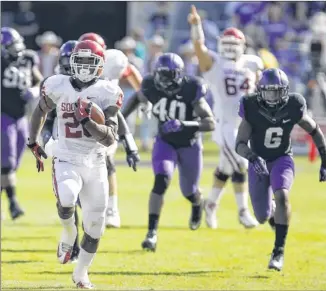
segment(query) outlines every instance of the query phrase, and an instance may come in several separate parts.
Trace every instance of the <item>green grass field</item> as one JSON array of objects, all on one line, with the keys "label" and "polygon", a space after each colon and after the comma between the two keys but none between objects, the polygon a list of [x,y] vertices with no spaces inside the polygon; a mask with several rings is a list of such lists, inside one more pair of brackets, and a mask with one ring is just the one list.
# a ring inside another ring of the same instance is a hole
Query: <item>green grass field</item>
[{"label": "green grass field", "polygon": [[[119,229],[107,229],[102,239],[98,253],[90,271],[90,278],[99,290],[279,290],[326,290],[326,249],[325,245],[326,229],[326,196],[325,185],[318,183],[318,173],[319,163],[310,165],[305,158],[296,158],[297,175],[291,195],[293,214],[287,245],[284,271],[279,273],[267,271],[266,268],[274,241],[274,235],[267,224],[252,230],[246,230],[238,224],[234,197],[230,185],[222,201],[219,216],[220,228],[216,230],[207,229],[204,222],[198,231],[189,231],[188,226],[190,206],[180,193],[176,175],[167,194],[160,224],[158,248],[156,253],[146,253],[141,250],[140,245],[146,233],[148,196],[152,186],[153,177],[150,167],[142,167],[135,173],[126,166],[118,166],[118,173],[120,200],[120,209],[123,227]],[[52,193],[50,161],[46,165],[46,172],[40,174],[36,172],[34,160],[30,154],[26,154],[18,175],[19,179],[18,196],[27,214],[13,223],[8,216],[6,196],[2,194],[2,206],[5,216],[1,230],[2,234],[1,245],[2,252],[1,277],[3,290],[60,290],[75,289],[70,278],[74,265],[59,265],[56,259],[56,250],[61,231],[61,226],[56,214],[55,197]],[[206,196],[210,188],[213,168],[209,165],[204,171],[201,182],[201,186]],[[204,155],[206,163],[215,161],[217,154],[210,144],[209,152]],[[148,160],[150,155],[142,155],[143,160]],[[125,157],[121,153],[118,155],[121,160]]]}]

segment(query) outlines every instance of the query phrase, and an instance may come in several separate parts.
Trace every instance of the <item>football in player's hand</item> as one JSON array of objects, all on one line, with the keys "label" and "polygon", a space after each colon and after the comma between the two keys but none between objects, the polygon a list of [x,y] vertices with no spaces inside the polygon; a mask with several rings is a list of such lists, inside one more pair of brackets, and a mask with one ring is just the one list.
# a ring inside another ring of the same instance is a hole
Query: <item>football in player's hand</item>
[{"label": "football in player's hand", "polygon": [[[98,124],[104,125],[105,123],[105,116],[102,110],[98,105],[93,102],[92,101],[91,115],[91,119]],[[83,106],[84,104],[86,109],[89,102],[90,104],[90,101],[86,100],[82,100],[79,102],[84,103]]]}]

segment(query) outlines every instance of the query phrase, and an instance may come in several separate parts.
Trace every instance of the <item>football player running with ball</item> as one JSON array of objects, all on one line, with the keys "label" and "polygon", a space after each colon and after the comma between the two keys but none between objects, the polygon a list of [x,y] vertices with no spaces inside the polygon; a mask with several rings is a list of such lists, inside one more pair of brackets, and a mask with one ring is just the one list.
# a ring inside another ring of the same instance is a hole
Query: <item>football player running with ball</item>
[{"label": "football player running with ball", "polygon": [[[73,280],[79,288],[89,289],[93,287],[88,276],[88,270],[94,258],[99,245],[99,241],[105,229],[105,213],[107,206],[107,197],[108,187],[106,163],[106,149],[115,142],[117,134],[117,114],[121,106],[123,95],[121,90],[118,86],[104,80],[98,80],[102,73],[104,61],[104,51],[102,47],[93,41],[82,41],[76,45],[70,59],[72,70],[72,76],[59,74],[50,77],[43,83],[41,99],[32,116],[29,146],[36,159],[38,171],[44,171],[42,158],[46,158],[46,154],[39,144],[38,139],[44,121],[48,112],[56,109],[58,121],[58,144],[54,149],[53,172],[53,186],[57,201],[57,209],[63,228],[61,239],[58,246],[57,255],[59,262],[63,264],[67,263],[70,259],[77,232],[74,214],[77,198],[79,197],[82,209],[84,236],[81,243],[79,258],[73,273]],[[103,124],[99,124],[92,119],[93,106],[97,108],[95,112],[103,111]]]},{"label": "football player running with ball", "polygon": [[149,201],[149,209],[148,232],[141,246],[146,250],[155,251],[157,243],[157,232],[159,219],[163,204],[164,197],[169,185],[176,166],[178,166],[180,187],[183,195],[191,204],[192,210],[189,223],[190,229],[195,230],[199,228],[201,221],[203,206],[203,199],[198,185],[202,169],[202,141],[199,133],[211,131],[215,129],[215,121],[210,108],[205,99],[207,92],[206,85],[198,78],[184,76],[184,63],[178,55],[171,53],[165,53],[159,57],[156,63],[153,75],[150,75],[143,80],[141,92],[130,98],[122,112],[126,118],[137,106],[141,102],[149,102],[153,104],[152,113],[159,121],[158,134],[155,141],[152,154],[152,165],[155,178]]},{"label": "football player running with ball", "polygon": [[[313,119],[307,113],[305,99],[299,93],[288,93],[289,82],[285,73],[279,69],[269,69],[264,71],[257,85],[257,93],[245,96],[240,100],[239,114],[242,119],[238,132],[236,143],[236,152],[249,161],[249,168],[248,172],[250,197],[256,218],[261,224],[267,221],[271,216],[275,223],[275,245],[267,268],[280,271],[283,267],[284,257],[284,249],[290,221],[290,210],[289,193],[295,175],[290,136],[293,126],[297,124],[312,136],[313,140],[319,151],[322,162],[320,170],[320,182],[326,181],[326,148],[325,141],[322,131]],[[276,206],[274,214],[272,214],[272,196],[274,192]],[[250,147],[247,145],[250,140]]]},{"label": "football player running with ball", "polygon": [[[102,46],[105,51],[105,61],[101,78],[110,81],[117,85],[118,85],[120,79],[126,79],[133,88],[134,90],[138,91],[142,80],[142,76],[136,67],[129,63],[127,56],[122,51],[114,49],[108,49],[103,38],[99,35],[92,32],[83,34],[79,37],[78,41],[89,40],[93,40]],[[108,208],[106,214],[106,226],[109,227],[119,228],[121,224],[118,203],[118,191],[117,178],[115,166],[114,156],[117,149],[117,141],[108,149],[107,156],[107,163],[109,186],[109,195]],[[140,160],[138,153],[138,148],[136,145],[133,137],[129,130],[127,123],[122,114],[118,111],[118,121],[119,139],[122,143],[125,149],[128,158],[126,158],[128,165],[136,171],[137,167],[137,164]]]},{"label": "football player running with ball", "polygon": [[199,61],[199,66],[205,80],[207,80],[213,95],[213,111],[218,121],[216,128],[212,136],[214,141],[220,146],[220,154],[219,163],[214,174],[214,183],[212,189],[205,202],[206,222],[209,227],[214,229],[218,227],[216,213],[225,189],[227,181],[231,178],[238,208],[238,218],[240,223],[246,228],[252,228],[258,225],[258,223],[251,214],[248,208],[248,195],[246,179],[248,165],[247,161],[235,152],[235,142],[240,119],[237,113],[237,106],[241,97],[245,94],[254,92],[258,76],[263,68],[262,60],[258,57],[253,55],[244,54],[245,44],[245,36],[241,31],[235,28],[226,28],[219,40],[219,53],[209,50],[205,45],[205,39],[200,17],[197,12],[195,7],[193,6],[188,18],[191,28],[191,34],[196,54]]}]

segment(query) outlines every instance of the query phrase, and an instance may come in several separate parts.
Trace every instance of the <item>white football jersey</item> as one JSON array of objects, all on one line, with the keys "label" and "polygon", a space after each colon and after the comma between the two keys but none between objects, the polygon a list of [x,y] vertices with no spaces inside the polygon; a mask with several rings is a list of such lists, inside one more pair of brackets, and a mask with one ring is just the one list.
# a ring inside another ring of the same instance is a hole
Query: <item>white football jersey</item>
[{"label": "white football jersey", "polygon": [[214,104],[213,111],[217,119],[223,122],[234,123],[236,126],[239,120],[238,113],[238,106],[240,98],[244,95],[255,91],[255,86],[258,71],[263,70],[263,61],[257,56],[243,54],[238,61],[233,61],[222,57],[214,52],[210,52],[214,60],[214,63],[211,69],[207,72],[202,74],[204,78],[208,83],[213,95]]},{"label": "white football jersey", "polygon": [[129,62],[127,57],[122,51],[114,49],[110,49],[105,51],[105,62],[104,64],[102,78],[108,80],[112,81],[113,83],[118,84],[119,80],[127,69]]},{"label": "white football jersey", "polygon": [[115,106],[120,108],[122,102],[123,94],[119,86],[113,84],[105,80],[99,80],[95,83],[79,92],[74,89],[70,82],[70,76],[60,75],[55,75],[50,77],[45,81],[43,86],[44,94],[50,98],[56,105],[58,129],[58,133],[57,137],[58,143],[54,150],[54,156],[65,161],[89,166],[104,161],[104,154],[106,147],[96,141],[81,125],[76,119],[74,114],[76,103],[78,98],[91,101],[97,105],[104,111],[110,106]]}]

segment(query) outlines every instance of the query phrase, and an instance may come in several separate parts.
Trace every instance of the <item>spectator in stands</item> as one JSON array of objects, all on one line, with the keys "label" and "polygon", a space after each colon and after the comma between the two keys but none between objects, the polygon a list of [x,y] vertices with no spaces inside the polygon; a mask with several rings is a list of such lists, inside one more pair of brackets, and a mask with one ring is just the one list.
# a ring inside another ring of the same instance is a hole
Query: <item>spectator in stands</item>
[{"label": "spectator in stands", "polygon": [[280,2],[273,2],[268,4],[267,9],[267,20],[262,22],[262,28],[267,39],[267,42],[271,51],[274,53],[277,49],[276,44],[278,39],[283,38],[290,30],[289,23],[286,18],[284,14],[284,4]]},{"label": "spectator in stands", "polygon": [[188,40],[181,44],[178,50],[179,55],[181,56],[184,62],[185,66],[185,74],[193,76],[198,76],[200,75],[198,59],[195,53],[194,48],[194,47],[191,40]]},{"label": "spectator in stands", "polygon": [[205,36],[205,43],[208,49],[215,51],[217,50],[217,42],[216,38],[219,34],[219,29],[216,23],[208,18],[207,12],[204,10],[198,10],[198,14],[200,15]]},{"label": "spectator in stands", "polygon": [[250,36],[254,35],[254,31],[256,27],[255,23],[260,22],[262,14],[267,5],[268,4],[264,1],[260,1],[262,2],[240,2],[235,5],[234,9],[233,20],[232,18],[233,25],[241,30],[246,34]]},{"label": "spectator in stands", "polygon": [[132,38],[136,41],[135,55],[143,60],[145,59],[146,53],[146,48],[144,36],[144,30],[140,28],[137,28],[133,30],[131,34]]},{"label": "spectator in stands", "polygon": [[14,28],[24,37],[24,41],[27,48],[34,49],[35,47],[35,37],[38,32],[39,28],[39,26],[36,19],[35,13],[31,10],[32,8],[32,3],[28,1],[22,1],[18,2],[18,10],[14,16]]},{"label": "spectator in stands", "polygon": [[158,1],[160,2],[157,2],[157,7],[156,9],[151,16],[149,20],[150,26],[151,35],[158,34],[164,37],[170,23],[168,8],[169,10],[169,2],[162,1]]},{"label": "spectator in stands", "polygon": [[51,31],[47,31],[43,33],[43,34],[36,37],[36,44],[42,49],[39,51],[40,63],[40,70],[44,78],[51,76],[55,73],[55,68],[58,62],[59,54],[59,48],[62,42],[62,39],[53,32]]}]

